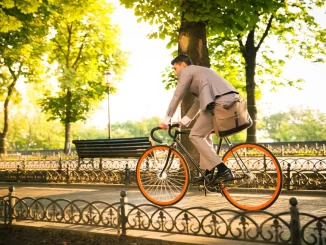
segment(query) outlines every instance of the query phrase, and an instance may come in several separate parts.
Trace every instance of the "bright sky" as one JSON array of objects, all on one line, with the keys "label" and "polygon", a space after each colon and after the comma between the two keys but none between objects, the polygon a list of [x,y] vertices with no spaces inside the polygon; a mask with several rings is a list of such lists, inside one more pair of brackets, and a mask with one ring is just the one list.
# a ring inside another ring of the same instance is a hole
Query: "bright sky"
[{"label": "bright sky", "polygon": [[[121,122],[129,120],[135,121],[154,116],[164,117],[173,92],[165,90],[162,82],[161,73],[170,62],[173,57],[170,56],[171,50],[166,49],[166,41],[158,40],[149,40],[146,36],[150,31],[152,27],[146,23],[137,23],[137,18],[133,15],[133,11],[119,7],[114,15],[114,19],[120,26],[122,34],[122,47],[126,50],[131,51],[131,56],[129,61],[130,65],[121,81],[116,81],[118,91],[117,95],[110,95],[111,124],[119,121]],[[269,92],[268,88],[263,89],[263,98],[258,103],[259,109],[266,115],[280,111],[285,111],[292,106],[306,106],[311,108],[318,109],[326,113],[326,106],[322,102],[325,95],[326,84],[325,80],[326,74],[325,64],[314,64],[303,60],[301,57],[292,59],[285,67],[283,75],[289,78],[303,78],[307,82],[301,86],[304,88],[300,91],[296,89],[288,87],[282,89],[277,93]],[[101,127],[106,127],[107,123],[107,99],[102,103],[94,118],[89,123],[97,125]]]},{"label": "bright sky", "polygon": [[[170,63],[173,57],[170,56],[171,50],[166,49],[167,41],[150,39],[145,36],[151,31],[153,27],[146,23],[137,23],[137,19],[133,14],[133,10],[128,10],[123,7],[119,7],[116,11],[113,20],[119,24],[121,31],[121,40],[123,49],[131,52],[129,59],[129,65],[121,81],[115,81],[117,86],[117,95],[110,95],[110,104],[111,124],[118,121],[122,122],[128,120],[137,121],[143,118],[149,118],[155,116],[164,117],[169,101],[172,96],[172,91],[166,91],[162,82],[161,73]],[[89,123],[101,126],[106,127],[108,118],[107,110],[108,104],[107,99],[101,103],[101,107],[96,114],[96,118]]]}]

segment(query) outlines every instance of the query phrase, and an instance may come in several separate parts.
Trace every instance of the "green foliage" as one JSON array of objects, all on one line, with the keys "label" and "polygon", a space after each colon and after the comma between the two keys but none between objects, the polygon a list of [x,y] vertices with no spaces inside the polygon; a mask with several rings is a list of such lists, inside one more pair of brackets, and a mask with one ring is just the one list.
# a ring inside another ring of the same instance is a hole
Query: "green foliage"
[{"label": "green foliage", "polygon": [[9,144],[8,149],[11,150],[37,150],[58,149],[62,148],[64,140],[64,129],[61,124],[57,121],[49,122],[44,114],[38,111],[31,116],[26,114],[16,114],[12,121],[12,125],[9,132],[8,143]]},{"label": "green foliage", "polygon": [[325,140],[326,130],[326,114],[319,111],[307,108],[290,108],[289,112],[282,112],[274,114],[264,117],[262,121],[259,125],[259,129],[264,131],[266,134],[265,138],[271,139],[278,142],[287,141],[298,141],[321,140]]},{"label": "green foliage", "polygon": [[[166,36],[170,38],[169,48],[178,43],[178,32],[182,17],[189,22],[202,22],[206,24],[208,44],[212,67],[243,92],[246,86],[245,70],[248,64],[244,57],[247,50],[248,41],[250,34],[254,35],[255,52],[260,51],[257,60],[257,65],[254,69],[257,76],[257,85],[269,83],[273,85],[275,90],[280,86],[286,85],[300,87],[301,79],[295,80],[290,80],[283,77],[282,68],[287,61],[295,54],[299,54],[306,58],[321,62],[325,60],[326,48],[325,50],[326,31],[315,19],[312,12],[315,8],[325,7],[325,1],[289,0],[285,1],[273,0],[240,0],[231,1],[221,0],[190,0],[186,1],[178,0],[152,1],[146,0],[119,0],[128,8],[133,8],[140,21],[145,21],[156,26],[156,32],[150,33],[150,37]],[[276,46],[271,43],[277,43],[284,51],[275,56]],[[257,99],[261,96],[258,88]]]},{"label": "green foliage", "polygon": [[0,102],[4,109],[0,111],[3,115],[3,119],[1,123],[2,127],[0,134],[0,138],[8,138],[10,123],[9,119],[11,114],[12,104],[16,104],[20,103],[22,99],[21,95],[17,89],[17,83],[19,79],[25,82],[40,82],[43,72],[42,58],[45,48],[45,37],[48,31],[47,21],[48,17],[48,12],[45,4],[37,0],[25,0],[17,1],[8,0],[0,2]]},{"label": "green foliage", "polygon": [[[83,80],[83,78],[79,78],[75,70],[69,68],[68,72],[67,69],[58,80],[60,85],[60,89],[56,95],[52,96],[50,91],[45,92],[45,97],[41,101],[41,106],[42,110],[50,114],[49,120],[55,120],[59,119],[63,124],[71,122],[76,122],[80,120],[86,120],[86,115],[93,110],[99,101],[104,98],[107,88],[100,79],[96,81],[88,80]],[[67,117],[67,113],[70,113],[69,118]]]},{"label": "green foliage", "polygon": [[[113,11],[112,5],[103,0],[82,1],[74,2],[76,1],[53,1],[52,13],[50,23],[52,28],[49,43],[49,63],[58,64],[55,74],[58,78],[59,86],[59,90],[55,93],[52,91],[48,90],[45,96],[40,102],[41,107],[43,111],[51,114],[50,120],[55,120],[59,119],[63,124],[76,122],[80,120],[86,120],[86,116],[95,109],[99,102],[104,98],[107,88],[103,77],[104,71],[108,69],[112,71],[117,75],[116,79],[120,78],[126,66],[126,53],[119,49],[119,31],[117,27],[111,24],[110,15]],[[115,92],[115,87],[110,86],[110,93]]]},{"label": "green foliage", "polygon": [[174,71],[172,67],[170,66],[169,66],[165,68],[165,69],[162,73],[163,80],[162,81],[164,85],[165,83],[165,88],[166,90],[170,90],[176,87],[177,83],[177,78],[174,74]]},{"label": "green foliage", "polygon": [[[303,80],[299,79],[294,80],[283,78],[282,68],[291,57],[298,54],[305,58],[319,62],[324,62],[326,55],[325,43],[326,31],[315,19],[311,11],[318,7],[325,7],[325,0],[288,0],[284,1],[276,0],[235,0],[231,1],[223,0],[166,0],[162,1],[136,0],[119,0],[128,8],[133,8],[140,21],[145,21],[156,26],[156,32],[149,34],[150,38],[159,38],[170,37],[170,42],[166,47],[171,48],[178,43],[179,32],[184,23],[200,22],[205,24],[207,41],[213,68],[228,80],[241,91],[247,93],[248,110],[253,120],[253,126],[248,129],[247,141],[256,142],[256,121],[257,115],[256,102],[261,96],[260,86],[266,84],[272,85],[272,90],[277,91],[277,87],[287,85],[299,88]],[[172,86],[174,82],[170,80],[167,72],[165,72],[166,77],[164,81],[168,89]],[[276,56],[274,50],[282,49]],[[273,48],[271,43],[277,43]]]},{"label": "green foliage", "polygon": [[73,139],[76,140],[95,139],[104,139],[108,138],[108,130],[106,129],[101,129],[94,126],[87,126],[83,123],[81,122],[77,122],[74,126],[72,130]]},{"label": "green foliage", "polygon": [[246,90],[245,75],[245,60],[241,57],[239,49],[236,43],[233,43],[224,38],[213,38],[208,41],[209,52],[212,58],[211,61],[211,68],[215,70],[235,87],[239,91],[245,94]]},{"label": "green foliage", "polygon": [[[41,58],[45,49],[45,42],[44,38],[47,33],[48,29],[47,23],[48,13],[44,5],[37,0],[23,1],[13,1],[9,0],[4,2],[0,3],[0,20],[0,65],[1,71],[0,76],[0,80],[7,87],[19,78],[19,75],[29,79],[27,81],[31,82],[40,80],[39,76],[42,71]],[[1,94],[6,94],[7,89],[4,90]]]},{"label": "green foliage", "polygon": [[[230,59],[235,67],[242,65],[242,77],[244,78],[245,67],[249,63],[243,59],[249,52],[247,47],[250,34],[254,34],[254,43],[257,54],[257,65],[255,69],[257,85],[270,83],[269,84],[273,85],[273,90],[277,90],[277,86],[294,86],[300,88],[301,79],[294,80],[290,80],[283,77],[282,68],[293,56],[299,54],[308,59],[316,59],[318,56],[320,61],[325,58],[324,43],[317,40],[316,36],[325,36],[325,30],[314,18],[312,14],[312,9],[316,8],[314,1],[287,1],[283,3],[275,1],[269,1],[265,3],[269,5],[268,11],[263,10],[253,13],[258,17],[251,28],[247,28],[243,33],[220,33],[208,39],[216,45],[210,45],[211,50],[220,46],[219,52],[216,52],[213,59],[219,61],[223,64],[228,59],[230,53],[236,56]],[[276,45],[285,52],[275,52]],[[258,6],[254,2],[250,4],[254,8]],[[320,1],[319,4],[324,5],[324,1]],[[219,67],[223,70],[223,66]]]},{"label": "green foliage", "polygon": [[[43,92],[41,83],[29,83],[24,86],[25,96],[24,104],[15,105],[11,106],[11,117],[9,130],[7,139],[8,145],[8,150],[28,150],[35,149],[39,150],[54,149],[59,149],[62,145],[64,141],[64,129],[59,121],[47,121],[48,118],[41,112],[40,108],[37,108],[37,101]],[[3,113],[0,111],[0,124],[3,124]]]},{"label": "green foliage", "polygon": [[33,16],[39,9],[43,1],[35,0],[24,0],[18,1],[10,0],[0,1],[0,33],[7,33],[18,30],[25,27],[27,18],[30,21]]},{"label": "green foliage", "polygon": [[[12,126],[10,129],[8,140],[8,150],[36,150],[61,149],[65,139],[64,132],[64,128],[59,121],[49,121],[47,117],[38,110],[35,110],[35,107],[33,103],[24,104],[24,108],[20,107],[15,107],[15,112],[13,115]],[[157,117],[153,117],[151,118],[144,118],[139,121],[135,121],[117,122],[112,125],[111,134],[112,138],[148,137],[150,137],[150,131],[161,122],[161,118]],[[73,139],[106,139],[108,136],[108,128],[101,129],[94,126],[87,126],[81,122],[77,122],[71,132]],[[165,143],[170,143],[171,139],[168,135],[166,131],[156,131],[155,136],[160,139]]]},{"label": "green foliage", "polygon": [[25,104],[24,108],[20,107],[16,107],[11,122],[11,126],[9,130],[8,145],[8,150],[37,150],[58,149],[62,148],[64,140],[64,129],[61,124],[57,121],[49,122],[44,114],[39,110],[35,110],[34,106]]},{"label": "green foliage", "polygon": [[217,34],[224,33],[225,35],[242,33],[246,30],[251,29],[257,21],[258,18],[256,13],[259,11],[271,12],[272,10],[269,4],[278,4],[278,1],[259,1],[255,4],[252,4],[252,0],[243,1],[209,0],[190,0],[186,1],[178,0],[152,1],[148,0],[120,0],[120,3],[126,6],[126,8],[133,8],[136,16],[140,16],[138,21],[145,21],[157,27],[155,32],[151,33],[148,37],[153,38],[162,38],[169,37],[171,41],[169,45],[177,44],[178,32],[182,17],[189,22],[205,22],[207,25],[208,33],[212,36]]}]

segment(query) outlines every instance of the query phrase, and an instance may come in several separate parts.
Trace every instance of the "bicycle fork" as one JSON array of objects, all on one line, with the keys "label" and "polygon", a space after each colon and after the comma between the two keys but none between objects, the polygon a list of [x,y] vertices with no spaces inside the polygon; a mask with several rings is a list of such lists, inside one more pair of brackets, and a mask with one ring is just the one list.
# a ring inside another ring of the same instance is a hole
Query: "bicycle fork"
[{"label": "bicycle fork", "polygon": [[[171,155],[171,153],[174,148],[172,145],[170,148],[169,146],[169,149],[165,164],[159,175],[160,178],[162,178],[163,174],[166,170],[169,170],[172,164],[174,159],[174,155],[172,155],[172,158]],[[171,158],[171,159],[170,161],[170,156]]]}]

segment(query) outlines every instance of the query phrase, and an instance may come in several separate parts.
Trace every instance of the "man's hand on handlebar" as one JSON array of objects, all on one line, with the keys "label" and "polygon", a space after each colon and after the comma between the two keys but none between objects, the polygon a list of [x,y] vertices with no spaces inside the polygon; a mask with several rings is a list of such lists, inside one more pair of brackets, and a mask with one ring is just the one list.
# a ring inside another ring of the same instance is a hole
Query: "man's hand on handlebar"
[{"label": "man's hand on handlebar", "polygon": [[[162,122],[163,123],[161,123],[157,126],[164,130],[168,130],[169,129],[169,125],[167,125]],[[173,122],[172,125],[182,125],[181,122]]]},{"label": "man's hand on handlebar", "polygon": [[181,124],[178,122],[171,125],[167,125],[162,122],[163,123],[160,123],[158,127],[153,128],[150,133],[150,137],[155,141],[159,143],[163,143],[162,140],[159,139],[154,136],[155,131],[160,130],[168,130],[168,133],[171,138],[173,138],[177,135],[174,133],[172,133],[172,130],[175,128],[179,128]]},{"label": "man's hand on handlebar", "polygon": [[169,126],[165,124],[163,122],[161,123],[157,126],[164,130],[168,130],[169,128]]}]

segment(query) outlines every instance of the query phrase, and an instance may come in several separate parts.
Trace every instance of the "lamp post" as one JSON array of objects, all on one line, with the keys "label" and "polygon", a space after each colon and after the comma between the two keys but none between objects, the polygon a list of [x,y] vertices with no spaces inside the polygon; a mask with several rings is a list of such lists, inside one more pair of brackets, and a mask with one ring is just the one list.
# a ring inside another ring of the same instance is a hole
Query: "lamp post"
[{"label": "lamp post", "polygon": [[110,91],[110,85],[112,81],[112,79],[111,81],[112,75],[110,71],[106,70],[104,73],[104,77],[107,87],[108,91],[107,89],[108,97],[108,139],[111,139],[111,131],[110,114],[110,103],[109,99]]}]

